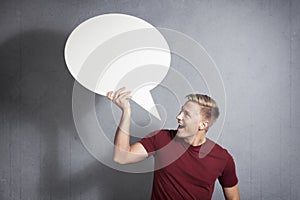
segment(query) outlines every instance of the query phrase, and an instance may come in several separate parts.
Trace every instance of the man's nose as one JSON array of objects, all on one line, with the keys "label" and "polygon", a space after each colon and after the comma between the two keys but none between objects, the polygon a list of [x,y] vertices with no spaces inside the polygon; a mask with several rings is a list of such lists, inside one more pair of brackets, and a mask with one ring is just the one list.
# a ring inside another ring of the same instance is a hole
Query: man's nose
[{"label": "man's nose", "polygon": [[176,119],[181,120],[182,118],[182,112],[180,112],[176,117]]}]

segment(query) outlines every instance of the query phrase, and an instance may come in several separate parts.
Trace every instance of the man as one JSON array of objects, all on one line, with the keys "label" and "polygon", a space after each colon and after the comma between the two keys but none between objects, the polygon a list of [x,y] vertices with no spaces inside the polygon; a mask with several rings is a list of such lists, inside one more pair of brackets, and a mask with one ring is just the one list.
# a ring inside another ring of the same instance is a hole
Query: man
[{"label": "man", "polygon": [[239,196],[238,181],[235,170],[235,165],[232,157],[227,151],[207,138],[206,134],[209,128],[219,116],[219,110],[215,101],[207,95],[193,94],[187,96],[187,101],[183,106],[181,111],[177,116],[178,126],[177,130],[161,130],[151,134],[140,141],[130,145],[130,128],[131,110],[129,100],[131,97],[129,92],[124,87],[114,92],[108,92],[107,97],[122,110],[121,120],[115,136],[114,161],[121,164],[135,163],[144,159],[153,154],[155,160],[155,169],[153,183],[152,195],[151,199],[211,199],[214,188],[215,179],[218,179],[223,189],[224,195],[227,200],[240,200]]}]

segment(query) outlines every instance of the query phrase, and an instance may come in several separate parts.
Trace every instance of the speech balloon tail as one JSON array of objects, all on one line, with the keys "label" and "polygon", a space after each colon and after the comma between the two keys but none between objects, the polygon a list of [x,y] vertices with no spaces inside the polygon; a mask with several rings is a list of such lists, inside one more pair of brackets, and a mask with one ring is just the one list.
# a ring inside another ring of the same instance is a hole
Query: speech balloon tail
[{"label": "speech balloon tail", "polygon": [[132,99],[134,101],[138,104],[143,108],[146,110],[159,120],[161,120],[161,118],[158,111],[151,94],[147,87],[143,87],[134,92]]}]

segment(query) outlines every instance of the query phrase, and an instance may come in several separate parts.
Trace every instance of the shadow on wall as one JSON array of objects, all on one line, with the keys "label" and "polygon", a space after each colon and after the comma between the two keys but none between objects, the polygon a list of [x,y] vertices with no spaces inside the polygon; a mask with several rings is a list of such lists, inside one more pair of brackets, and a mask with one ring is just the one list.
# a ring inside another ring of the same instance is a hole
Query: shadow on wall
[{"label": "shadow on wall", "polygon": [[[11,152],[6,157],[7,164],[0,164],[11,174],[9,180],[0,189],[3,193],[0,199],[78,199],[144,199],[150,196],[150,186],[151,174],[128,174],[116,171],[103,165],[90,156],[84,148],[77,135],[72,116],[72,91],[74,80],[66,68],[63,56],[64,47],[67,36],[66,34],[45,30],[36,30],[23,33],[12,38],[0,45],[1,72],[0,87],[0,106],[2,115],[6,120],[8,131],[4,133],[10,144],[7,150]],[[103,96],[101,100],[105,101]]]}]

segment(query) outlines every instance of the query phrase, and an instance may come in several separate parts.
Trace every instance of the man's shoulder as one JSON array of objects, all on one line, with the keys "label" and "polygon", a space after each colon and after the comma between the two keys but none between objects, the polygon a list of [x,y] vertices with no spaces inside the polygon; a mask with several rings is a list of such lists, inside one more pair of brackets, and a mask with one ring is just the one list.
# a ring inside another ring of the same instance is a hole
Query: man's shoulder
[{"label": "man's shoulder", "polygon": [[154,131],[149,134],[140,141],[143,146],[146,147],[150,146],[155,147],[152,149],[148,148],[148,152],[150,151],[154,151],[163,147],[171,142],[175,136],[177,131],[175,130],[162,129],[160,130]]},{"label": "man's shoulder", "polygon": [[176,136],[177,130],[165,129],[160,129],[162,130],[157,130],[150,133],[145,137],[141,140],[143,141],[147,140],[148,142],[149,140],[151,141],[158,144],[166,144],[172,140]]},{"label": "man's shoulder", "polygon": [[208,140],[207,144],[211,147],[212,153],[218,155],[222,157],[227,158],[230,156],[231,156],[227,149],[222,146],[219,144],[215,142],[210,139],[207,138],[207,142]]},{"label": "man's shoulder", "polygon": [[174,137],[176,136],[177,130],[171,129],[162,129],[160,130],[161,134],[165,134],[168,135],[173,138]]},{"label": "man's shoulder", "polygon": [[169,129],[159,129],[161,130],[157,130],[150,133],[147,137],[157,136],[160,137],[160,136],[163,137],[170,137],[172,138],[176,136],[177,130]]}]

